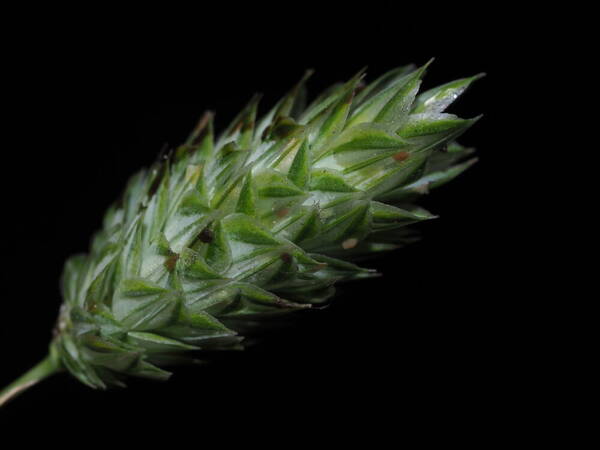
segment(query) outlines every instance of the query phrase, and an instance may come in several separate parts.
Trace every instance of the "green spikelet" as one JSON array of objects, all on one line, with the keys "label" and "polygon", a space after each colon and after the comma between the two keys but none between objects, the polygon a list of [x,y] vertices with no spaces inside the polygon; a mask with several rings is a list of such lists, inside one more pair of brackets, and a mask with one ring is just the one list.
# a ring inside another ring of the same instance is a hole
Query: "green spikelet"
[{"label": "green spikelet", "polygon": [[332,87],[306,107],[304,87],[308,74],[262,119],[257,119],[258,100],[256,96],[218,138],[214,137],[212,113],[206,113],[185,143],[155,165],[132,176],[120,202],[107,211],[102,230],[95,235],[88,255],[74,256],[66,263],[62,280],[63,304],[51,348],[52,362],[67,369],[82,382],[97,389],[120,384],[127,375],[163,379],[170,375],[163,367],[191,359],[196,350],[235,349],[243,345],[243,332],[266,318],[320,305],[334,294],[333,282],[372,277],[374,272],[352,264],[356,258],[400,246],[414,239],[404,226],[435,217],[410,202],[456,177],[475,161],[463,159],[473,152],[454,141],[478,119],[462,119],[442,111],[479,76],[457,80],[418,95],[425,67],[406,66],[391,71],[371,84],[364,85],[362,71],[346,83]]}]

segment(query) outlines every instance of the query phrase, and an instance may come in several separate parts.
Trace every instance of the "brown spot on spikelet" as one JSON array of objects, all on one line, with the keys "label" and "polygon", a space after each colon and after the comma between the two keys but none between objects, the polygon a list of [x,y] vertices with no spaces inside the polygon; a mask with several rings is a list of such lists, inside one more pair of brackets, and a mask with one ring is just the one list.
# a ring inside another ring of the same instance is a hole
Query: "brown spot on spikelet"
[{"label": "brown spot on spikelet", "polygon": [[282,208],[276,211],[276,216],[280,218],[282,218],[288,215],[289,211],[289,209],[287,208]]},{"label": "brown spot on spikelet", "polygon": [[408,152],[404,151],[400,152],[399,152],[393,155],[393,159],[399,162],[401,162],[407,160],[410,156],[410,154]]},{"label": "brown spot on spikelet", "polygon": [[413,191],[420,194],[428,194],[429,192],[429,183],[424,183],[424,184],[417,186],[413,188]]},{"label": "brown spot on spikelet", "polygon": [[230,136],[234,134],[240,130],[244,124],[243,120],[240,120],[233,128],[231,131]]},{"label": "brown spot on spikelet", "polygon": [[358,239],[354,238],[349,238],[342,242],[342,245],[343,249],[351,249],[355,247],[358,243]]},{"label": "brown spot on spikelet", "polygon": [[278,297],[277,296],[274,300],[274,304],[279,307],[283,307],[287,306],[287,302],[285,302],[282,298]]},{"label": "brown spot on spikelet", "polygon": [[205,243],[209,243],[213,241],[214,237],[214,233],[208,228],[204,228],[200,233],[198,237],[201,241]]},{"label": "brown spot on spikelet", "polygon": [[196,146],[200,144],[205,136],[207,131],[207,126],[214,115],[211,111],[206,111],[201,118],[197,124],[193,132],[194,137],[191,143],[190,142],[191,146]]},{"label": "brown spot on spikelet", "polygon": [[292,257],[289,253],[285,252],[280,255],[281,260],[285,263],[289,263],[292,261]]},{"label": "brown spot on spikelet", "polygon": [[354,95],[357,95],[366,88],[366,83],[365,82],[361,80],[357,85],[355,89],[354,90]]},{"label": "brown spot on spikelet", "polygon": [[327,263],[323,263],[321,262],[308,269],[307,272],[312,273],[317,272],[326,268],[327,267]]},{"label": "brown spot on spikelet", "polygon": [[248,120],[250,121],[246,121],[243,126],[242,129],[243,132],[251,130],[253,130],[255,126],[255,121],[253,120]]},{"label": "brown spot on spikelet", "polygon": [[174,253],[166,259],[164,263],[165,266],[169,272],[173,271],[180,256],[176,253]]}]

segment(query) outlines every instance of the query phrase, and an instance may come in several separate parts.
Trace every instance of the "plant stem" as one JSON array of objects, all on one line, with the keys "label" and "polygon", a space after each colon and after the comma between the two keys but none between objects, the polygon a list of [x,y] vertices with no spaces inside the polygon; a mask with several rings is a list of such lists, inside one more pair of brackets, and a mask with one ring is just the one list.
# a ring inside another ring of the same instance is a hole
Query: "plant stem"
[{"label": "plant stem", "polygon": [[62,370],[55,358],[50,355],[48,355],[35,366],[1,391],[0,392],[0,408],[10,400],[14,398],[27,389],[47,377]]}]

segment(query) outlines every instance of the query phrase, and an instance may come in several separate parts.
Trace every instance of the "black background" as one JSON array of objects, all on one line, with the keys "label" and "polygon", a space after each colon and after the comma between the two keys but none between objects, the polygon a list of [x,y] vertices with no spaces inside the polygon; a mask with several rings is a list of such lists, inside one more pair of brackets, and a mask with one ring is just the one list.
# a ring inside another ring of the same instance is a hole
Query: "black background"
[{"label": "black background", "polygon": [[[128,177],[141,166],[151,163],[163,146],[180,144],[205,109],[216,110],[216,128],[221,130],[254,92],[263,92],[263,113],[310,67],[317,69],[308,86],[313,94],[333,82],[346,79],[366,64],[370,80],[394,66],[436,58],[425,80],[424,88],[481,72],[488,72],[450,111],[463,117],[484,116],[460,141],[478,148],[479,163],[451,184],[423,200],[423,205],[442,218],[419,226],[424,240],[368,264],[384,273],[382,278],[340,286],[338,299],[327,309],[300,315],[290,326],[247,352],[223,355],[213,365],[178,368],[167,384],[131,380],[128,390],[93,391],[64,374],[46,380],[0,411],[0,424],[9,417],[17,422],[60,424],[116,430],[132,425],[140,434],[147,424],[161,423],[167,435],[181,425],[186,438],[205,439],[202,429],[221,436],[233,428],[250,441],[276,430],[292,436],[308,436],[325,431],[390,439],[406,427],[429,433],[462,433],[469,427],[492,430],[497,425],[495,413],[506,405],[515,385],[519,385],[523,353],[517,350],[518,302],[507,286],[513,276],[505,258],[511,233],[506,181],[512,137],[505,132],[507,119],[516,102],[511,93],[518,55],[535,51],[536,45],[519,37],[520,19],[487,11],[447,14],[434,18],[386,3],[374,12],[366,4],[344,13],[297,15],[295,8],[239,26],[223,12],[192,15],[180,23],[170,18],[150,23],[130,18],[93,26],[85,22],[36,35],[25,49],[14,49],[5,59],[10,82],[4,85],[5,137],[2,152],[3,192],[2,268],[1,357],[0,386],[8,383],[43,357],[60,302],[58,282],[64,260],[73,253],[85,251],[91,233],[99,227],[104,210],[118,195]],[[236,10],[235,19],[243,19],[245,12]]]}]

